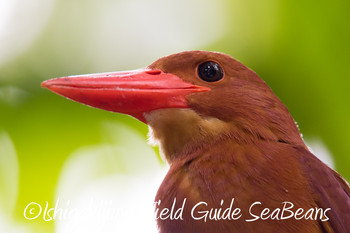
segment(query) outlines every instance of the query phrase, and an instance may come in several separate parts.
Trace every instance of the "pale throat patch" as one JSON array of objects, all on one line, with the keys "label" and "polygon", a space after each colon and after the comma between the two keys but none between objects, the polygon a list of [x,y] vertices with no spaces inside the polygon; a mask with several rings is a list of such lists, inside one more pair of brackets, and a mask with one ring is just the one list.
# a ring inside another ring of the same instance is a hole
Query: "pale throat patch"
[{"label": "pale throat patch", "polygon": [[206,117],[204,118],[191,109],[173,108],[161,109],[152,111],[149,113],[144,113],[144,116],[150,129],[149,134],[149,143],[153,145],[159,145],[163,157],[168,161],[172,154],[179,153],[187,144],[200,141],[207,137],[214,137],[226,132],[233,126],[228,123],[212,117]]}]

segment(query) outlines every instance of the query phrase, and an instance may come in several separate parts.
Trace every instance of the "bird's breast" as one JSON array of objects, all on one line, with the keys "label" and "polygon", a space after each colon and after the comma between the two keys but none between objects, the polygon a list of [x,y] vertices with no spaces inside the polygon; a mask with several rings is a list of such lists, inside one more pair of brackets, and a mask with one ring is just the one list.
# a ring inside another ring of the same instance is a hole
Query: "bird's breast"
[{"label": "bird's breast", "polygon": [[[308,184],[303,178],[297,163],[293,158],[288,156],[288,146],[268,145],[264,142],[259,145],[240,145],[234,144],[229,141],[226,141],[205,151],[197,152],[201,155],[188,155],[188,160],[177,161],[173,163],[158,192],[156,202],[161,201],[157,207],[159,212],[165,209],[180,214],[182,218],[174,219],[167,218],[163,219],[159,218],[157,220],[162,233],[170,232],[276,232],[276,228],[282,232],[321,232],[317,222],[304,219],[298,220],[294,218],[283,219],[282,211],[284,207],[294,211],[298,208],[308,210],[316,207],[308,189]],[[271,152],[269,148],[277,146],[278,149]],[[269,210],[269,214],[265,213]]]}]

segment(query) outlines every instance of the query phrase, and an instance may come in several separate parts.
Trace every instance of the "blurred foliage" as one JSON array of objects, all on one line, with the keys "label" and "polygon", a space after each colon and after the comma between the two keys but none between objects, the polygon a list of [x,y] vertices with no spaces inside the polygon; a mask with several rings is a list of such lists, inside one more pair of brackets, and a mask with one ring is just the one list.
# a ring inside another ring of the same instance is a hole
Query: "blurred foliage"
[{"label": "blurred foliage", "polygon": [[[348,143],[350,128],[350,77],[348,69],[350,62],[350,14],[350,0],[322,1],[310,0],[278,1],[274,0],[262,1],[255,0],[241,1],[227,1],[219,3],[224,5],[226,20],[224,27],[225,34],[216,41],[205,47],[193,47],[193,49],[215,50],[230,54],[254,70],[264,79],[287,106],[298,124],[305,138],[319,138],[327,145],[334,157],[336,170],[349,180],[350,176],[350,148]],[[102,70],[93,64],[90,54],[84,50],[84,46],[94,45],[82,43],[86,34],[82,33],[91,23],[84,7],[77,13],[76,22],[64,21],[66,9],[74,16],[74,10],[66,8],[71,6],[64,0],[56,1],[56,7],[50,22],[32,46],[15,59],[9,61],[0,68],[0,132],[6,132],[11,140],[18,156],[19,166],[19,194],[14,217],[23,222],[23,210],[26,204],[36,200],[42,202],[53,200],[60,171],[68,155],[82,146],[94,145],[104,141],[101,131],[101,124],[106,121],[122,122],[136,129],[146,138],[147,126],[129,117],[83,106],[41,89],[40,82],[50,78],[73,74],[108,71],[146,66],[154,60],[153,54],[142,64],[132,64],[132,58],[128,58],[130,63],[124,66],[112,65],[109,70]],[[36,229],[52,232],[53,228],[52,222],[33,221],[29,223]],[[124,52],[118,56],[125,57],[130,55]],[[211,33],[210,28],[205,28],[207,34]]]}]

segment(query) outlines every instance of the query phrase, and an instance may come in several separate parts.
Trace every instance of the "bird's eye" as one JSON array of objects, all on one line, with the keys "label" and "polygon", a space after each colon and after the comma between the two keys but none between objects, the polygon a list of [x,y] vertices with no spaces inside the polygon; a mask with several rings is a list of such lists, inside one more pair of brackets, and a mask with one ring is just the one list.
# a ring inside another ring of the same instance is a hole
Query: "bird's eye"
[{"label": "bird's eye", "polygon": [[207,82],[215,82],[222,79],[223,77],[223,70],[217,63],[210,61],[202,63],[198,67],[198,76],[203,80]]}]

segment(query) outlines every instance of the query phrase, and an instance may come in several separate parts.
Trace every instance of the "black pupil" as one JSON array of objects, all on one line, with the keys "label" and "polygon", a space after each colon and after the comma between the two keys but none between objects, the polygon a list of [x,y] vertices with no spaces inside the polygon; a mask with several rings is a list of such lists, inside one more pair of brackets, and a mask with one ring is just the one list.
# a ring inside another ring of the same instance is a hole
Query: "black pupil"
[{"label": "black pupil", "polygon": [[217,63],[210,61],[209,62],[205,62],[199,65],[198,70],[198,74],[201,79],[207,82],[214,82],[219,80],[223,78],[223,72],[221,68]]}]

